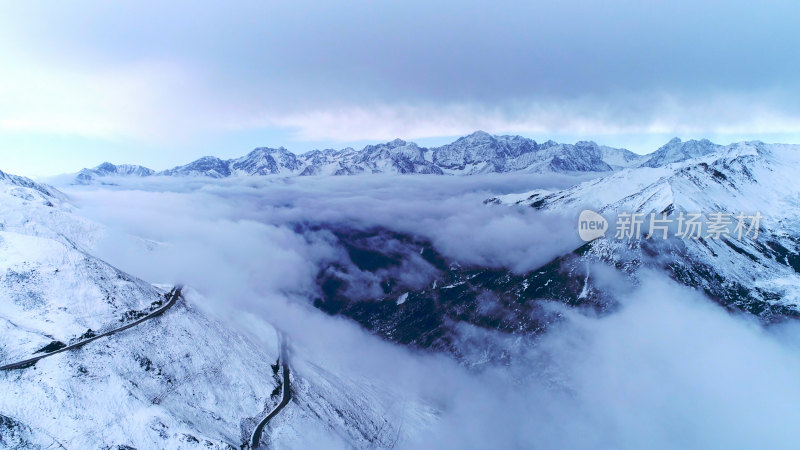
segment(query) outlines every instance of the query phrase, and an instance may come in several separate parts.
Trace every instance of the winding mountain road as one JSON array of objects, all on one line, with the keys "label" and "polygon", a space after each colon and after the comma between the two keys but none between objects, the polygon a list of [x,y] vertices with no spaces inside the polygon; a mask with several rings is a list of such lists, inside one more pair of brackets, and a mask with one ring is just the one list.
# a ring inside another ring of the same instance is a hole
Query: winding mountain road
[{"label": "winding mountain road", "polygon": [[[161,315],[176,304],[177,300],[181,297],[182,285],[177,285],[166,295],[167,303],[158,309],[139,319],[120,327],[67,346],[55,351],[21,361],[1,366],[0,370],[10,370],[28,368],[40,360],[64,352],[82,347],[93,341],[121,332]],[[291,400],[290,377],[290,369],[288,364],[286,339],[281,335],[279,361],[282,374],[282,398],[279,404],[269,412],[265,418],[261,420],[254,430],[251,439],[250,448],[259,449],[264,429],[271,419],[278,415]]]},{"label": "winding mountain road", "polygon": [[31,366],[40,360],[60,353],[79,348],[95,340],[118,333],[133,327],[162,314],[173,306],[181,295],[183,286],[177,284],[167,295],[168,302],[158,309],[143,317],[121,327],[106,332],[79,342],[69,345],[58,350],[25,360],[18,362],[0,366],[0,370],[10,370],[26,368]]},{"label": "winding mountain road", "polygon": [[256,427],[253,432],[250,445],[251,449],[256,449],[260,448],[260,443],[264,429],[270,420],[280,413],[283,408],[291,401],[290,376],[290,371],[287,359],[287,349],[285,337],[281,335],[280,342],[280,350],[279,361],[281,366],[282,376],[282,398],[280,403],[271,411],[267,415]]}]

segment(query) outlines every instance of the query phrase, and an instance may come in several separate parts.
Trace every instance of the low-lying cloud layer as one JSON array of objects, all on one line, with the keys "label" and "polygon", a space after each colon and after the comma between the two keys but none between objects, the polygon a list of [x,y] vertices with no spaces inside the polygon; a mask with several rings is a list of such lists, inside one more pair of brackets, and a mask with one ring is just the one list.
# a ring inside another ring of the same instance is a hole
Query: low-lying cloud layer
[{"label": "low-lying cloud layer", "polygon": [[[221,240],[228,249],[238,248],[238,239],[247,237],[236,233],[234,228],[254,228],[263,233],[287,233],[298,223],[338,223],[360,228],[379,226],[429,239],[438,250],[461,263],[495,267],[505,267],[518,271],[530,270],[579,245],[576,233],[563,231],[574,227],[575,216],[542,215],[531,208],[489,208],[481,202],[497,193],[518,192],[538,188],[553,189],[562,188],[581,179],[569,176],[512,176],[448,177],[439,179],[423,176],[304,178],[255,178],[240,180],[177,180],[166,178],[118,181],[132,190],[91,190],[73,194],[79,199],[86,198],[85,209],[91,213],[119,220],[127,227],[135,226],[135,232],[157,241],[166,239],[172,229],[180,240],[197,232],[208,233],[206,227],[217,228],[209,245]],[[262,237],[264,243],[277,242]],[[125,201],[125,208],[114,207]],[[247,245],[254,252],[258,247]],[[276,241],[286,243],[292,238]]]},{"label": "low-lying cloud layer", "polygon": [[800,365],[800,328],[794,323],[768,330],[745,318],[732,316],[693,291],[673,284],[654,274],[639,288],[621,297],[622,309],[607,317],[600,318],[568,313],[568,320],[535,343],[528,354],[536,363],[525,378],[509,380],[502,374],[483,375],[479,385],[454,385],[453,406],[433,432],[417,444],[456,448],[487,445],[497,448],[790,448],[800,437],[794,424],[800,415],[795,407],[800,391],[793,379]]},{"label": "low-lying cloud layer", "polygon": [[319,265],[339,257],[327,234],[301,232],[297,224],[339,223],[358,228],[378,226],[426,238],[444,255],[461,263],[508,268],[522,273],[580,245],[575,232],[575,215],[545,215],[532,209],[483,206],[482,200],[493,195],[542,188],[556,189],[577,181],[569,177],[513,176],[461,177],[426,177],[254,178],[231,180],[138,180],[110,188],[75,188],[68,192],[83,213],[109,226],[108,235],[95,251],[112,263],[151,282],[185,281],[208,297],[207,310],[228,316],[232,324],[257,334],[258,319],[274,324],[291,336],[294,358],[312,362],[343,376],[367,380],[437,408],[441,412],[428,431],[417,431],[400,445],[409,448],[630,448],[787,447],[798,440],[800,390],[794,381],[800,367],[800,328],[792,323],[767,329],[745,317],[732,315],[691,289],[679,287],[655,273],[644,276],[642,285],[635,289],[611,273],[601,277],[620,302],[620,309],[601,317],[553,305],[566,319],[539,338],[524,342],[509,367],[488,368],[476,374],[444,356],[414,353],[368,335],[351,321],[327,316],[309,306]]}]

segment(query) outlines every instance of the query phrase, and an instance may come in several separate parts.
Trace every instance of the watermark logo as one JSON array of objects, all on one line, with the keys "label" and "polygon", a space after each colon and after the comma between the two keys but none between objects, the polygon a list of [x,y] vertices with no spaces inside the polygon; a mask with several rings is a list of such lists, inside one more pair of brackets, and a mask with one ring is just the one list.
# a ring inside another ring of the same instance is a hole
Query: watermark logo
[{"label": "watermark logo", "polygon": [[[754,239],[758,237],[762,216],[759,212],[749,215],[741,212],[736,215],[724,212],[713,212],[708,214],[679,212],[677,216],[671,218],[665,213],[655,214],[619,212],[616,220],[614,238],[618,240],[645,239],[649,240],[654,238],[666,239],[670,236],[683,239],[728,239],[735,238],[739,240],[746,238]],[[607,220],[599,214],[590,210],[584,210],[579,214],[578,230],[580,238],[587,242],[604,236],[609,227]]]},{"label": "watermark logo", "polygon": [[587,242],[598,238],[604,236],[608,228],[608,222],[603,216],[591,210],[584,210],[579,214],[578,229],[579,235],[581,239]]}]

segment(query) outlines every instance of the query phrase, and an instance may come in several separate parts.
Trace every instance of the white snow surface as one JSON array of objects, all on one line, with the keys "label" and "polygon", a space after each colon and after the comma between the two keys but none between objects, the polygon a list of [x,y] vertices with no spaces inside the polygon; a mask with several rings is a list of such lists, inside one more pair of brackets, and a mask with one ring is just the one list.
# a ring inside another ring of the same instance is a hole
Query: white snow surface
[{"label": "white snow surface", "polygon": [[719,239],[685,240],[687,260],[700,262],[712,268],[729,283],[736,282],[751,289],[767,289],[779,296],[765,299],[768,303],[779,304],[800,311],[800,276],[786,261],[765,250],[776,243],[788,249],[796,248],[800,223],[800,186],[797,182],[796,168],[800,166],[800,145],[770,144],[754,141],[738,143],[713,149],[697,157],[656,167],[645,166],[625,169],[609,175],[584,182],[562,191],[525,193],[494,198],[491,202],[524,206],[535,206],[546,211],[566,212],[586,209],[597,211],[609,219],[610,229],[606,236],[595,242],[593,251],[614,259],[629,246],[625,242],[614,240],[616,215],[620,213],[642,213],[647,215],[668,210],[673,221],[678,212],[708,214],[717,212],[752,215],[757,212],[762,215],[758,239],[733,239],[736,250]]},{"label": "white snow surface", "polygon": [[[261,320],[253,322],[251,331],[244,333],[202,307],[209,302],[202,294],[186,286],[183,297],[164,314],[119,333],[98,339],[82,347],[39,360],[33,367],[0,372],[0,448],[114,448],[128,446],[141,449],[238,448],[249,439],[255,425],[279,402],[278,380],[271,367],[279,357],[276,329]],[[148,312],[171,286],[152,285],[115,268],[90,254],[90,250],[105,228],[80,217],[65,195],[50,187],[0,173],[0,365],[31,358],[37,350],[56,340],[69,345],[90,329],[100,333],[132,321],[130,312]],[[343,448],[390,447],[435,419],[433,410],[390,389],[380,388],[369,381],[327,371],[297,354],[291,359],[293,400],[266,430],[264,441],[282,448],[309,448],[323,439],[331,446],[338,441]]]}]

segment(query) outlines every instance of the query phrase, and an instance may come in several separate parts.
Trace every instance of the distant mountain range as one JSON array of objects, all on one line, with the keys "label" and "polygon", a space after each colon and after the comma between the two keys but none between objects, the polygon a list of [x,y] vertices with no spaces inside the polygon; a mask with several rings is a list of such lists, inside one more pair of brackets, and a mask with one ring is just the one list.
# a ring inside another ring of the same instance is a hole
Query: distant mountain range
[{"label": "distant mountain range", "polygon": [[82,170],[75,175],[73,184],[91,184],[107,177],[187,176],[219,178],[247,176],[282,175],[286,176],[347,175],[374,173],[457,175],[467,175],[487,173],[543,173],[610,172],[633,167],[657,167],[712,153],[723,147],[706,140],[692,140],[684,142],[675,138],[654,152],[646,155],[636,154],[628,150],[604,146],[588,141],[566,144],[549,141],[541,143],[519,136],[498,136],[478,131],[441,147],[427,148],[399,139],[357,150],[352,148],[317,150],[297,155],[282,147],[274,148],[260,147],[239,158],[225,160],[212,156],[206,156],[190,163],[160,172],[138,165],[116,165],[106,162],[94,168]]},{"label": "distant mountain range", "polygon": [[[770,144],[754,141],[719,147],[707,141],[672,141],[656,152],[638,161],[638,166],[617,171],[559,190],[538,190],[489,198],[483,203],[498,208],[538,209],[544,224],[548,214],[571,214],[576,220],[583,209],[595,210],[610,219],[608,233],[590,242],[575,242],[575,248],[524,274],[502,268],[462,265],[440,253],[435,245],[419,237],[379,228],[360,230],[332,224],[323,225],[352,260],[333,271],[322,268],[319,274],[321,293],[313,305],[330,314],[348,317],[388,340],[405,345],[448,352],[469,366],[508,364],[520,336],[540,333],[559,322],[551,301],[604,314],[617,308],[609,287],[609,268],[629,280],[643,280],[657,272],[703,294],[728,310],[772,324],[800,317],[800,188],[795,175],[800,165],[800,145]],[[645,239],[649,229],[643,224],[639,239],[616,239],[616,213],[664,214],[674,222],[683,214],[700,213],[761,214],[757,233],[739,238],[734,233],[720,238],[708,237],[706,227],[699,238],[678,239],[673,228],[670,238]],[[437,279],[422,288],[394,279],[386,267],[405,267],[418,258],[429,264]],[[384,290],[366,300],[354,297],[353,292],[371,292],[354,286],[358,282],[373,283],[376,278]],[[480,336],[498,333],[508,337],[507,344]],[[665,163],[687,154],[701,155],[671,164]]]}]

